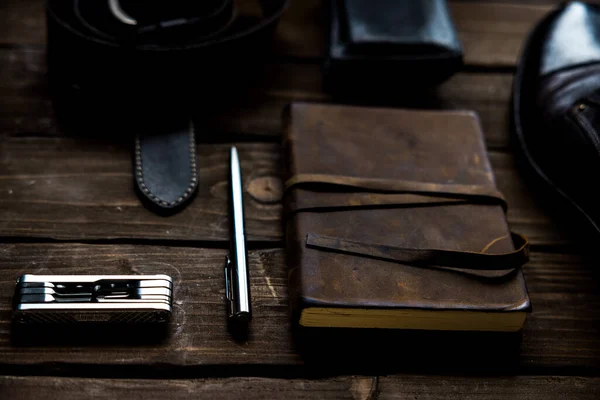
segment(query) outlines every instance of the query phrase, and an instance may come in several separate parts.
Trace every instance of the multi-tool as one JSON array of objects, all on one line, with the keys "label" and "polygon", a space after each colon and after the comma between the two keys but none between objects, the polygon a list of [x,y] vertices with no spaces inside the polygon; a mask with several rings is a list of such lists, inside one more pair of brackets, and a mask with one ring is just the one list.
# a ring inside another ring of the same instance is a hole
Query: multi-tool
[{"label": "multi-tool", "polygon": [[173,287],[171,278],[166,275],[23,275],[17,281],[15,294],[13,298],[13,320],[18,323],[28,324],[33,323],[51,324],[92,322],[97,323],[121,323],[125,324],[152,323],[166,323],[171,318]]}]

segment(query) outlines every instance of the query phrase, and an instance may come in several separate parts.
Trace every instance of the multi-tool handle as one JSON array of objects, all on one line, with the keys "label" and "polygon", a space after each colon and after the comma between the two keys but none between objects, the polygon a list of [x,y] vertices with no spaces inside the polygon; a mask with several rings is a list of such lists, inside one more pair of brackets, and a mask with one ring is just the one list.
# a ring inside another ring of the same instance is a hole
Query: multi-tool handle
[{"label": "multi-tool handle", "polygon": [[15,294],[13,300],[13,320],[18,323],[66,323],[89,322],[127,323],[162,323],[170,320],[173,294],[172,278],[165,275],[24,275],[17,280]]}]

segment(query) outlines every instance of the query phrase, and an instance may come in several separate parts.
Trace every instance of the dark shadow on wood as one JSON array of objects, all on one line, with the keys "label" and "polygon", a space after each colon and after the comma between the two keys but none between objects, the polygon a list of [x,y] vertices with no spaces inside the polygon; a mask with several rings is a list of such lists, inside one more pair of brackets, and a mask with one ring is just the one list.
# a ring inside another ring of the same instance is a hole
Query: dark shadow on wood
[{"label": "dark shadow on wood", "polygon": [[44,346],[91,346],[96,347],[100,346],[123,345],[135,347],[139,346],[156,345],[166,341],[169,337],[170,328],[169,324],[141,324],[137,325],[129,324],[108,324],[88,323],[64,325],[58,324],[52,324],[44,325],[11,323],[11,345],[19,347]]},{"label": "dark shadow on wood", "polygon": [[474,375],[497,374],[515,374],[519,372],[519,357],[522,333],[455,332],[445,331],[404,331],[380,329],[310,328],[296,327],[294,331],[295,342],[297,349],[303,356],[307,370],[318,375],[343,374],[362,374],[385,375],[399,373],[420,373]]}]

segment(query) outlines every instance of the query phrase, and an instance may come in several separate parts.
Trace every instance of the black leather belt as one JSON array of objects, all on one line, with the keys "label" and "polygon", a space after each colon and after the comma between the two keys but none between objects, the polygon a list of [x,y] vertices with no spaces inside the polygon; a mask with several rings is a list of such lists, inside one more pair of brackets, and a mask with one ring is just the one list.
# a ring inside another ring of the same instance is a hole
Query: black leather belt
[{"label": "black leather belt", "polygon": [[[110,117],[119,123],[115,130],[133,131],[135,135],[135,186],[144,204],[157,213],[171,214],[180,210],[191,200],[198,186],[195,149],[195,134],[191,111],[207,102],[217,93],[226,93],[254,72],[267,51],[277,22],[287,7],[289,0],[196,0],[47,0],[48,58],[50,81],[56,98],[84,108],[93,108],[94,118]],[[100,120],[88,120],[89,127]]]}]

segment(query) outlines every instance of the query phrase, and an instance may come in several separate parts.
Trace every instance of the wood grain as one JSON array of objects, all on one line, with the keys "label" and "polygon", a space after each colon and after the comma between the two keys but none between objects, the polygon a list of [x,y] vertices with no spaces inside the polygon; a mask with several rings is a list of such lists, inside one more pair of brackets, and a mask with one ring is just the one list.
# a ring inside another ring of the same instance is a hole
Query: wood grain
[{"label": "wood grain", "polygon": [[515,67],[526,37],[540,19],[554,8],[548,5],[504,4],[464,2],[452,2],[450,7],[457,31],[464,50],[464,62],[468,65],[503,67]]},{"label": "wood grain", "polygon": [[486,400],[512,398],[532,400],[557,399],[596,399],[600,392],[600,380],[596,378],[551,376],[526,376],[495,378],[473,377],[468,378],[460,377],[415,376],[380,377],[378,386],[379,400],[416,398],[435,399]]},{"label": "wood grain", "polygon": [[[294,379],[289,380],[247,377],[219,379],[175,380],[134,380],[130,379],[118,380],[71,378],[38,378],[9,376],[0,378],[0,397],[5,399],[40,398],[51,400],[64,398],[65,392],[69,392],[69,397],[77,399],[83,398],[108,399],[124,398],[133,400],[142,399],[146,400],[159,399],[169,400],[182,399],[278,399],[350,399],[361,400],[374,399],[373,395],[376,385],[376,378],[355,376],[320,380]],[[589,382],[581,392],[594,384]]]},{"label": "wood grain", "polygon": [[[286,374],[279,366],[301,367],[305,362],[292,340],[287,292],[287,276],[283,250],[263,250],[250,252],[251,281],[254,315],[248,341],[235,341],[227,331],[224,301],[223,263],[226,251],[206,248],[124,245],[43,244],[1,244],[0,249],[0,369],[4,374],[22,373],[103,374],[113,377],[141,376],[145,373],[170,376],[177,374],[212,374],[210,366],[226,366],[226,375],[239,375],[236,370],[255,375]],[[63,346],[32,343],[28,346],[16,346],[11,342],[10,305],[15,279],[23,273],[52,274],[93,274],[168,273],[175,281],[175,305],[170,337],[164,343],[131,345],[115,343],[99,345],[94,342]],[[600,365],[600,307],[599,275],[596,270],[597,260],[578,256],[533,252],[531,262],[525,266],[526,280],[534,309],[526,324],[520,351],[514,365],[503,366],[504,360],[492,358],[481,364],[469,366],[477,373],[493,368],[505,373],[538,371],[542,368],[560,368],[566,371],[577,371],[583,368],[597,369]],[[366,365],[350,360],[345,365],[332,367],[327,373],[377,370],[382,373],[420,371],[405,350],[403,357],[393,355],[393,362],[382,353],[377,364]],[[419,352],[429,366],[438,370],[455,373],[457,360],[429,354],[424,347]],[[316,371],[320,367],[311,360],[308,371]],[[472,351],[466,348],[461,352],[465,357]],[[288,368],[287,374],[299,374]],[[176,367],[185,369],[174,373]]]},{"label": "wood grain", "polygon": [[27,398],[62,399],[66,391],[74,398],[92,397],[99,399],[127,398],[132,399],[186,399],[192,396],[197,399],[211,399],[217,397],[221,399],[264,399],[268,398],[303,399],[311,398],[328,399],[348,399],[359,400],[420,398],[433,399],[487,400],[510,397],[529,400],[572,399],[597,399],[600,389],[600,378],[555,376],[539,377],[472,378],[402,375],[377,378],[358,376],[349,376],[320,380],[292,379],[288,380],[264,378],[189,379],[177,380],[139,380],[125,379],[119,380],[47,377],[40,378],[8,376],[0,377],[0,397],[9,399]]},{"label": "wood grain", "polygon": [[[132,147],[129,143],[120,144],[65,138],[8,138],[0,144],[0,236],[35,237],[76,240],[127,238],[196,241],[218,240],[222,242],[228,240],[227,184],[229,166],[227,145],[198,145],[198,164],[201,189],[193,203],[179,214],[168,218],[157,216],[143,207],[133,190],[131,151]],[[281,204],[261,203],[246,195],[246,222],[250,240],[266,241],[274,243],[281,241],[280,215]],[[245,187],[256,178],[279,175],[279,149],[277,145],[265,144],[240,144],[239,148]]]},{"label": "wood grain", "polygon": [[[223,270],[226,250],[179,247],[112,245],[46,245],[0,245],[0,356],[0,364],[5,370],[7,365],[17,366],[25,364],[36,365],[47,363],[63,365],[63,369],[72,373],[78,370],[76,364],[124,366],[183,366],[243,364],[298,364],[301,360],[294,350],[289,331],[290,323],[287,300],[287,276],[281,250],[254,251],[249,254],[249,263],[253,266],[250,278],[254,318],[247,342],[236,342],[227,331]],[[132,345],[128,343],[112,346],[88,344],[67,347],[40,345],[22,347],[12,346],[10,334],[10,302],[16,278],[24,273],[49,274],[154,274],[159,272],[169,274],[174,282],[174,313],[170,330],[171,335],[166,342],[158,344]],[[121,372],[127,374],[134,370]],[[79,371],[86,370],[84,365]]]},{"label": "wood grain", "polygon": [[[465,64],[473,66],[513,67],[521,50],[522,43],[537,21],[553,8],[550,4],[522,4],[526,2],[507,4],[496,4],[492,2],[449,1],[450,9],[459,38],[463,46]],[[297,57],[322,57],[325,52],[324,46],[326,34],[324,24],[317,22],[326,18],[321,6],[322,2],[316,0],[295,2],[289,12],[281,23],[277,43],[277,54],[284,54]]]},{"label": "wood grain", "polygon": [[[158,216],[143,208],[132,188],[130,143],[109,143],[97,140],[56,137],[6,137],[0,145],[0,237],[32,237],[65,240],[95,240],[128,239],[199,242],[208,241],[228,241],[227,187],[228,159],[228,144],[202,144],[198,146],[198,158],[200,189],[195,201],[180,213],[168,218]],[[490,157],[497,179],[497,185],[507,198],[509,206],[508,219],[512,229],[528,236],[534,245],[568,244],[576,239],[571,232],[563,230],[553,222],[554,214],[541,208],[542,200],[533,197],[534,191],[526,185],[510,154],[491,151]],[[280,146],[276,144],[244,144],[239,145],[244,180],[247,227],[249,240],[282,245],[281,203],[246,193],[250,184],[256,193],[257,187],[279,179],[281,168]]]},{"label": "wood grain", "polygon": [[[236,101],[220,108],[210,115],[197,116],[202,129],[199,140],[214,140],[230,134],[236,134],[245,140],[270,138],[274,141],[281,131],[281,114],[285,106],[293,101],[332,102],[330,96],[323,92],[322,72],[320,65],[312,63],[302,64],[274,63],[266,66],[263,80],[258,81],[246,95],[237,97]],[[37,135],[61,135],[63,131],[56,120],[47,83],[45,53],[44,49],[23,48],[19,49],[0,49],[0,77],[2,81],[0,101],[0,133],[16,136]],[[411,94],[396,93],[389,98],[362,100],[366,105],[437,109],[464,109],[475,110],[480,117],[489,147],[495,148],[507,148],[509,135],[508,112],[512,81],[512,76],[508,74],[484,73],[460,73],[444,84],[434,92]],[[71,132],[75,135],[85,135],[93,125]],[[106,114],[105,110],[98,109],[98,118]],[[201,110],[207,108],[200,103],[197,108]],[[347,99],[341,99],[347,103],[354,103]]]},{"label": "wood grain", "polygon": [[[598,256],[582,255],[576,236],[556,221],[561,211],[545,207],[546,199],[525,181],[510,152],[508,116],[513,69],[526,34],[559,0],[450,1],[451,11],[465,50],[466,72],[459,73],[435,91],[416,94],[395,93],[389,98],[334,99],[341,103],[399,107],[469,109],[479,113],[499,188],[508,198],[510,228],[529,237],[535,248],[524,270],[533,306],[514,365],[506,365],[494,357],[469,367],[474,376],[459,377],[458,358],[446,360],[413,342],[403,347],[375,355],[383,361],[365,366],[347,350],[348,362],[329,370],[326,352],[321,364],[304,359],[292,337],[281,226],[281,208],[276,195],[282,163],[279,145],[282,109],[291,101],[334,102],[323,90],[324,18],[323,0],[294,0],[275,37],[274,54],[266,66],[264,78],[255,82],[249,92],[209,115],[197,116],[200,192],[190,207],[170,219],[156,216],[141,206],[132,189],[130,138],[111,131],[105,136],[87,130],[66,130],[55,117],[46,77],[44,0],[0,1],[0,290],[0,375],[1,399],[83,397],[148,399],[211,398],[493,399],[516,398],[535,399],[598,398],[600,358],[600,275],[597,270]],[[10,307],[15,278],[24,273],[64,274],[119,273],[168,273],[176,282],[174,316],[166,341],[159,343],[98,343],[89,341],[19,346],[11,340]],[[224,302],[223,265],[228,240],[226,198],[227,152],[229,142],[239,142],[246,191],[244,197],[251,250],[250,257],[254,319],[247,340],[235,340],[227,331]],[[457,349],[462,354],[498,346],[497,342],[474,342]],[[371,349],[370,343],[348,343],[346,349]],[[327,379],[306,379],[322,373]],[[76,243],[36,243],[56,240]],[[485,376],[490,371],[504,376]]]},{"label": "wood grain", "polygon": [[[524,38],[536,22],[553,8],[548,4],[497,4],[490,2],[451,1],[450,7],[457,31],[464,47],[465,61],[468,65],[491,66],[514,66]],[[324,54],[324,45],[326,40],[324,27],[326,18],[323,1],[319,0],[294,1],[280,23],[275,42],[275,54],[280,56],[304,58],[321,58]],[[0,6],[0,44],[45,45],[45,20],[43,0],[24,0],[17,2],[3,2]]]},{"label": "wood grain", "polygon": [[578,241],[580,236],[576,226],[566,226],[562,219],[572,216],[572,211],[565,209],[558,210],[547,205],[555,197],[541,196],[536,187],[531,185],[524,175],[525,171],[519,168],[513,155],[499,152],[491,151],[489,155],[498,188],[506,197],[508,204],[507,218],[509,222],[510,229],[526,236],[533,245],[544,246],[571,245]]}]

